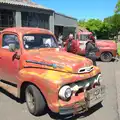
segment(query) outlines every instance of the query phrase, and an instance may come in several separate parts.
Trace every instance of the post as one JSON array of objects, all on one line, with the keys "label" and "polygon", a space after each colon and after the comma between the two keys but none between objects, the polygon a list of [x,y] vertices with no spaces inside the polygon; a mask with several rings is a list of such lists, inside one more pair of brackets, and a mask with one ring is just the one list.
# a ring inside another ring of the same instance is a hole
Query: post
[{"label": "post", "polygon": [[79,26],[77,25],[76,24],[75,33],[75,39],[77,39],[77,34],[79,30]]},{"label": "post", "polygon": [[50,15],[49,20],[49,28],[54,34],[54,12]]},{"label": "post", "polygon": [[21,27],[22,25],[21,12],[16,11],[15,16],[15,26],[17,27]]}]

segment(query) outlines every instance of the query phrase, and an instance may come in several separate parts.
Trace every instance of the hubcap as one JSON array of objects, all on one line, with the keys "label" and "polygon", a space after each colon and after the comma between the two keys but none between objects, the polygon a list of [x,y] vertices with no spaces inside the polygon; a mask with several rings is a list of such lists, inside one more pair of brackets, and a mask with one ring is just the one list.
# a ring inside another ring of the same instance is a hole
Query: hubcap
[{"label": "hubcap", "polygon": [[29,92],[31,91],[27,92],[26,97],[27,102],[29,107],[31,108],[29,109],[34,109],[35,105],[35,103],[34,98],[32,93]]},{"label": "hubcap", "polygon": [[104,59],[110,59],[110,55],[106,53],[105,55],[104,53]]}]

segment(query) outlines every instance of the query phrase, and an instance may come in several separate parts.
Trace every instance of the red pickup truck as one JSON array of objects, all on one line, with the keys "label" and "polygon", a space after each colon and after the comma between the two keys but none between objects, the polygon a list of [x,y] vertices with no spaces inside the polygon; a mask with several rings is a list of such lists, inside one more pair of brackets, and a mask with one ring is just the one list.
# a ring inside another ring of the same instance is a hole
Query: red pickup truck
[{"label": "red pickup truck", "polygon": [[8,28],[0,32],[0,38],[0,87],[4,89],[13,95],[21,99],[26,101],[28,109],[29,109],[30,113],[36,116],[41,115],[44,111],[47,105],[51,111],[63,115],[72,114],[76,114],[87,111],[91,107],[101,103],[103,101],[105,93],[105,87],[102,82],[101,72],[99,68],[93,65],[92,61],[84,57],[69,53],[65,51],[61,51],[58,46],[57,42],[54,36],[50,31],[43,29],[37,28],[32,28],[22,27],[18,28]]},{"label": "red pickup truck", "polygon": [[[96,53],[96,55],[99,60],[100,57],[101,61],[105,62],[109,62],[114,58],[116,58],[117,54],[117,45],[114,41],[110,40],[97,40],[96,38],[96,44],[100,51]],[[88,40],[88,36],[93,33],[90,32],[78,32],[76,42],[76,48],[77,46],[75,54],[83,55],[84,57],[85,53],[85,47]],[[66,51],[67,50],[66,47],[65,45],[65,48],[62,49]],[[73,51],[72,53],[74,53]]]},{"label": "red pickup truck", "polygon": [[[110,40],[104,40],[96,39],[96,43],[98,47],[100,50],[96,55],[98,55],[96,56],[102,60],[102,61],[106,62],[110,62],[112,59],[112,58],[116,57],[117,53],[117,45],[114,41]],[[88,39],[88,37],[91,33],[92,35],[92,32],[78,32],[77,37],[79,38],[77,40],[79,45],[77,46],[79,47],[78,50],[78,54],[85,55],[85,49],[86,43]]]}]

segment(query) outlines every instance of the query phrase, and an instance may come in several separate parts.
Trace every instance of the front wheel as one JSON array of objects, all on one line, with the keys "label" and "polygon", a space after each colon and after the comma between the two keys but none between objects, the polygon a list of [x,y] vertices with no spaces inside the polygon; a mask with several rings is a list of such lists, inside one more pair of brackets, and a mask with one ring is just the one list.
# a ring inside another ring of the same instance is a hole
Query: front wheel
[{"label": "front wheel", "polygon": [[25,92],[26,102],[27,106],[30,113],[36,116],[42,115],[46,107],[46,103],[41,93],[38,88],[33,85],[29,85],[29,87],[28,85]]},{"label": "front wheel", "polygon": [[106,62],[110,62],[112,59],[112,54],[108,52],[103,52],[105,53],[102,53],[100,57],[101,61]]}]

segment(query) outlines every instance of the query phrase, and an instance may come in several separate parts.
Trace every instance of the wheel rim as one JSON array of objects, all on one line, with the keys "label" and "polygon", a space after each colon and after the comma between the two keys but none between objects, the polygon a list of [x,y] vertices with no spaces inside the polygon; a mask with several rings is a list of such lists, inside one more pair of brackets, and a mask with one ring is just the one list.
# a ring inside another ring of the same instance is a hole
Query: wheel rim
[{"label": "wheel rim", "polygon": [[110,58],[110,54],[106,53],[105,52],[103,56],[104,60],[109,60]]},{"label": "wheel rim", "polygon": [[35,107],[35,102],[33,94],[29,91],[27,91],[26,96],[26,100],[28,105],[30,109],[34,109]]}]

